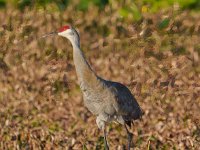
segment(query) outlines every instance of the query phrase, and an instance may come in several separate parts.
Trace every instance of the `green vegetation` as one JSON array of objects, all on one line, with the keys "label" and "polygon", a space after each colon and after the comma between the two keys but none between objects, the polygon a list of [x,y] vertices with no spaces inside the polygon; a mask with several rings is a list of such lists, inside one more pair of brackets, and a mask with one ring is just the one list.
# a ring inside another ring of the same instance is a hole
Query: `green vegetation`
[{"label": "green vegetation", "polygon": [[[119,3],[119,4],[123,5],[129,3],[134,3],[134,6],[132,5],[128,5],[129,8],[126,9],[136,9],[132,7],[135,7],[144,6],[148,8],[151,11],[155,12],[160,10],[160,8],[169,8],[173,6],[174,5],[179,5],[181,9],[194,9],[198,10],[200,7],[200,1],[198,0],[77,0],[51,0],[35,0],[37,1],[29,0],[0,0],[0,5],[1,7],[5,7],[6,4],[10,4],[13,5],[22,10],[26,8],[27,7],[41,7],[46,8],[46,6],[51,5],[57,6],[60,9],[58,10],[63,10],[65,9],[72,4],[76,4],[78,9],[84,11],[88,10],[89,6],[92,5],[96,5],[98,8],[103,9],[105,6],[110,5],[115,5]],[[132,11],[128,12],[131,13]]]}]

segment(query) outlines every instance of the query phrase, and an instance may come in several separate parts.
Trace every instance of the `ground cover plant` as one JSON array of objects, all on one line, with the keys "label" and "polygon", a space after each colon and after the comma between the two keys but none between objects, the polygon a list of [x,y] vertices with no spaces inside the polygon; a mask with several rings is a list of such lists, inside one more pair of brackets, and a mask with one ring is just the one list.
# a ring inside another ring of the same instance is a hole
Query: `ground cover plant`
[{"label": "ground cover plant", "polygon": [[[46,39],[39,39],[43,34],[53,31],[65,24],[70,24],[77,28],[81,37],[81,44],[87,58],[94,69],[98,74],[106,79],[118,81],[128,86],[138,101],[144,111],[144,115],[141,121],[136,121],[132,129],[135,149],[160,149],[164,150],[173,149],[198,149],[200,145],[200,33],[200,14],[198,10],[198,1],[193,1],[196,6],[192,9],[194,3],[186,4],[170,4],[165,7],[161,4],[143,2],[134,4],[130,1],[122,2],[105,1],[101,6],[98,2],[84,6],[79,6],[76,2],[72,3],[66,1],[67,8],[64,4],[58,6],[53,3],[41,4],[35,4],[31,6],[1,2],[3,7],[0,11],[0,149],[99,149],[103,149],[103,138],[96,125],[95,118],[84,106],[82,96],[78,84],[73,62],[71,45],[67,40],[59,37],[53,37]],[[117,124],[109,124],[109,134],[108,139],[112,149],[124,149],[126,142],[126,132]],[[166,9],[158,10],[158,6]]]}]

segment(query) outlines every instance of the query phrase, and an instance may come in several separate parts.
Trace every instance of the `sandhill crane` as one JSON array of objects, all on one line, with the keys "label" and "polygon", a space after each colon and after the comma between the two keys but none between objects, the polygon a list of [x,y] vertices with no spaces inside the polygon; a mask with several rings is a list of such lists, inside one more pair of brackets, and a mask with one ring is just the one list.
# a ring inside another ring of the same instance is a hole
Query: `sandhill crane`
[{"label": "sandhill crane", "polygon": [[131,128],[131,123],[135,120],[141,118],[142,114],[143,114],[141,109],[139,105],[136,100],[127,87],[120,83],[106,80],[98,76],[93,70],[87,61],[80,47],[80,38],[78,32],[72,27],[67,25],[62,27],[56,32],[52,32],[43,36],[44,37],[52,35],[58,35],[67,38],[71,43],[73,47],[73,58],[77,75],[81,90],[83,94],[84,103],[90,112],[97,116],[96,121],[97,125],[99,129],[103,130],[104,135],[104,139],[105,149],[109,150],[108,142],[107,141],[106,124],[113,121],[120,123],[124,126],[128,135],[128,149],[130,150],[132,138],[133,134],[128,131],[127,125]]}]

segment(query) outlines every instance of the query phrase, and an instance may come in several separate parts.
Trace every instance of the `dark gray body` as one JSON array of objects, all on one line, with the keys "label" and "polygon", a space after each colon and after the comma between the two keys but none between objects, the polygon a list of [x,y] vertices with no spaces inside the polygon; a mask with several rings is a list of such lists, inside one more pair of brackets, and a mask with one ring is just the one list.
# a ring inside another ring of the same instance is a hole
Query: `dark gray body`
[{"label": "dark gray body", "polygon": [[138,119],[142,116],[142,112],[139,105],[130,91],[127,87],[120,83],[105,80],[99,77],[97,77],[97,82],[95,87],[90,87],[81,83],[81,88],[83,92],[84,102],[86,107],[95,115],[100,116],[101,121],[109,122],[113,121],[118,122],[122,124],[127,123],[130,127],[130,123],[134,120]]}]

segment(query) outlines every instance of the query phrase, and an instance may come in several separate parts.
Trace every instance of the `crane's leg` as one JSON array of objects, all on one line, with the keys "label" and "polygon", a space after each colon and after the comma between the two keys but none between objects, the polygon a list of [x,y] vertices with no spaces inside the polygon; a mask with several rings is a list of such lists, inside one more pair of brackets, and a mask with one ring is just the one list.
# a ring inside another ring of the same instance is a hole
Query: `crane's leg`
[{"label": "crane's leg", "polygon": [[105,150],[109,150],[109,146],[107,140],[106,125],[105,123],[106,119],[105,121],[106,117],[102,115],[98,115],[100,116],[97,116],[96,121],[97,124],[99,129],[103,130],[104,138],[104,144]]},{"label": "crane's leg", "polygon": [[104,134],[104,144],[105,150],[109,150],[108,142],[107,141],[107,137],[106,128],[105,126],[103,130]]},{"label": "crane's leg", "polygon": [[133,134],[130,132],[129,131],[127,127],[126,128],[126,124],[124,124],[128,137],[128,150],[130,150],[132,142]]}]

